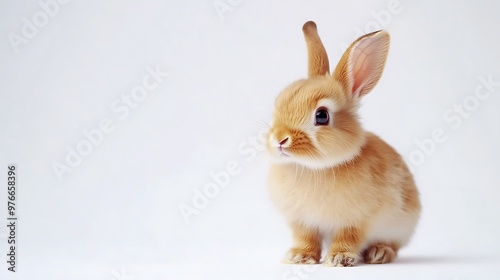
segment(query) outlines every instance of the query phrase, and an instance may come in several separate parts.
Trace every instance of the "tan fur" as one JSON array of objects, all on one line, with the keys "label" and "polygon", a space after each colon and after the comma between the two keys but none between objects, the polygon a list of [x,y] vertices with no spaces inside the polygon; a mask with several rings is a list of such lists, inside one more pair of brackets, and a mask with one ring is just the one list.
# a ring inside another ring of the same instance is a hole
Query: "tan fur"
[{"label": "tan fur", "polygon": [[318,35],[315,22],[310,21],[303,25],[303,31],[309,51],[308,54],[308,59],[309,63],[308,70],[308,77],[310,78],[316,76],[322,76],[329,73],[329,62],[326,51]]},{"label": "tan fur", "polygon": [[375,243],[370,245],[362,254],[366,263],[373,264],[381,264],[391,262],[396,257],[399,246],[393,243],[388,244],[379,242],[380,243]]},{"label": "tan fur", "polygon": [[[389,35],[383,31],[371,33],[356,40],[344,54],[331,77],[324,68],[328,61],[314,23],[308,22],[303,28],[309,52],[309,78],[292,83],[278,96],[271,126],[267,138],[267,148],[274,161],[271,165],[269,175],[269,189],[271,198],[290,224],[295,242],[287,257],[287,263],[318,263],[321,255],[321,241],[332,241],[323,264],[335,266],[352,266],[362,255],[367,263],[385,263],[393,260],[399,248],[407,244],[417,223],[420,211],[418,193],[411,174],[401,157],[396,151],[377,136],[362,129],[356,113],[360,97],[368,93],[377,83],[383,70],[388,51]],[[331,121],[327,126],[316,126],[314,120],[317,107],[328,109]]]},{"label": "tan fur", "polygon": [[291,248],[288,257],[283,261],[290,263],[311,263],[309,264],[319,263],[321,256],[321,243],[322,239],[320,233],[314,228],[306,227],[298,223],[294,223],[289,226],[292,228],[295,246]]}]

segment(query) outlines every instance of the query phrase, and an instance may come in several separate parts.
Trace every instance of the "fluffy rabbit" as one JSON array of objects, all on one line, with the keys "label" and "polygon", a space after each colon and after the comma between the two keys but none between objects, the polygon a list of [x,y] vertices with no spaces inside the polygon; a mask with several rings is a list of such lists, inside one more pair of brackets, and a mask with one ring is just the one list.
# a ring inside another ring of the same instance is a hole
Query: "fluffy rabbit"
[{"label": "fluffy rabbit", "polygon": [[271,199],[285,217],[292,231],[294,244],[285,258],[288,263],[314,264],[320,262],[323,241],[328,245],[328,251],[322,262],[330,266],[352,266],[362,257],[366,263],[378,264],[392,262],[400,248],[409,242],[418,221],[421,207],[418,193],[412,176],[400,155],[390,146],[375,135],[362,129],[357,114],[360,98],[371,91],[381,77],[389,49],[389,35],[384,31],[378,31],[359,37],[346,51],[331,76],[329,72],[329,61],[314,22],[310,21],[302,26],[308,50],[308,78],[291,83],[276,99],[275,109],[267,138],[267,148],[272,160],[268,180]]}]

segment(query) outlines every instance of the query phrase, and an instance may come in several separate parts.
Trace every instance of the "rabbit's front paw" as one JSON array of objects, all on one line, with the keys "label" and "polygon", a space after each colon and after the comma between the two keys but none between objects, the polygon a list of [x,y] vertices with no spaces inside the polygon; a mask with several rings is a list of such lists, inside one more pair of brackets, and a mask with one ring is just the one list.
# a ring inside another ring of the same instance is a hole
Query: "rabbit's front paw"
[{"label": "rabbit's front paw", "polygon": [[348,252],[333,252],[335,253],[330,253],[326,256],[324,261],[323,264],[327,266],[340,267],[351,267],[357,262],[358,256],[357,254]]},{"label": "rabbit's front paw", "polygon": [[318,264],[320,259],[320,252],[314,252],[309,250],[301,249],[296,249],[292,248],[288,253],[284,261],[285,263],[296,264]]}]

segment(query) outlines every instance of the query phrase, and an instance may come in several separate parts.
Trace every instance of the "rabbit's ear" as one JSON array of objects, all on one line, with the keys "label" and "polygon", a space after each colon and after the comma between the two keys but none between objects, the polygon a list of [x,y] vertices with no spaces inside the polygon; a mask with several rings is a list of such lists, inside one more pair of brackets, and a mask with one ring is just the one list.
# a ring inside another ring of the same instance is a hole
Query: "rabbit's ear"
[{"label": "rabbit's ear", "polygon": [[334,72],[333,77],[342,83],[345,89],[349,91],[354,97],[360,97],[369,92],[374,88],[381,76],[384,68],[388,53],[390,40],[390,35],[386,32],[381,30],[363,36],[359,38],[354,42],[350,46],[343,55]]},{"label": "rabbit's ear", "polygon": [[318,34],[316,25],[313,21],[309,21],[304,24],[302,28],[307,46],[308,52],[308,77],[320,76],[324,76],[325,74],[329,74],[329,62],[328,57],[326,51]]}]

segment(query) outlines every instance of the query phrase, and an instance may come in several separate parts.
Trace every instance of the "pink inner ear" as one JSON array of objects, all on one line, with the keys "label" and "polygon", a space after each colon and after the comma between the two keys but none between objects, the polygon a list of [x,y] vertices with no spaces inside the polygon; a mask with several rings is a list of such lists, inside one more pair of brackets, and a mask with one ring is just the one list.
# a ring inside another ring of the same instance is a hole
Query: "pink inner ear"
[{"label": "pink inner ear", "polygon": [[351,59],[351,72],[353,83],[352,93],[356,95],[363,95],[371,90],[380,78],[385,63],[388,47],[388,41],[375,35],[374,37],[368,37],[361,40],[352,50],[350,55]]},{"label": "pink inner ear", "polygon": [[357,46],[353,51],[352,58],[353,56],[352,68],[352,72],[354,80],[352,92],[355,93],[359,90],[370,74],[369,71],[372,67],[370,66],[371,62],[367,53],[365,54],[366,48],[361,49],[361,46]]}]

